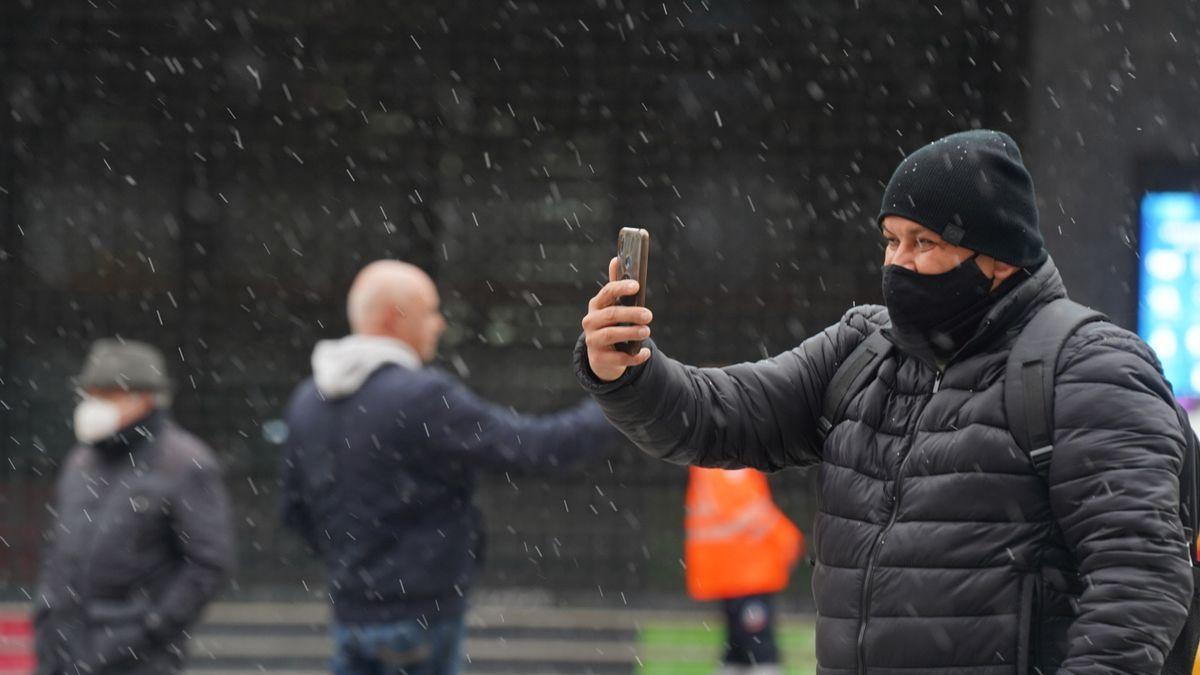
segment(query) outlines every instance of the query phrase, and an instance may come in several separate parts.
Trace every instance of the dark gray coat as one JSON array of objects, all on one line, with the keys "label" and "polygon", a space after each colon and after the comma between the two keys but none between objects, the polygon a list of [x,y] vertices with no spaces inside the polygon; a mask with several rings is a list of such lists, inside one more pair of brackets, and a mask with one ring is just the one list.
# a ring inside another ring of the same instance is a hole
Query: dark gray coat
[{"label": "dark gray coat", "polygon": [[1186,541],[1178,512],[1178,484],[1184,441],[1166,381],[1151,350],[1133,334],[1107,323],[1086,324],[1066,344],[1056,372],[1054,454],[1048,489],[1010,435],[1002,401],[1006,356],[1016,336],[1039,306],[1066,293],[1051,261],[998,302],[964,350],[943,370],[896,348],[875,377],[850,403],[847,415],[821,444],[816,431],[825,389],[837,367],[866,336],[889,321],[881,307],[853,308],[839,323],[775,358],[719,369],[698,369],[677,363],[656,350],[649,362],[612,383],[600,383],[587,367],[585,351],[577,350],[576,371],[612,421],[649,454],[671,461],[719,467],[750,466],[769,471],[818,463],[820,508],[814,526],[817,671],[823,675],[876,674],[1010,675],[1014,673],[1157,674],[1186,614],[1192,588]]},{"label": "dark gray coat", "polygon": [[75,672],[84,665],[102,673],[172,673],[181,667],[184,629],[195,621],[233,567],[234,552],[228,500],[214,455],[202,442],[157,414],[145,426],[153,430],[153,439],[140,438],[135,430],[124,433],[133,442],[108,456],[85,444],[70,451],[58,481],[51,530],[53,540],[44,559],[37,595],[34,599],[35,635],[39,675]]}]

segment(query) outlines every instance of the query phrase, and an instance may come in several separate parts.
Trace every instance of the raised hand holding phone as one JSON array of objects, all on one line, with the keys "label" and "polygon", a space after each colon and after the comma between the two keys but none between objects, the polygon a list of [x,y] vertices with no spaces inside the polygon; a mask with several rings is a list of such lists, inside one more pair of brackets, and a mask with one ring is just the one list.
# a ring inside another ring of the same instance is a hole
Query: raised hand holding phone
[{"label": "raised hand holding phone", "polygon": [[652,312],[645,307],[645,294],[644,290],[648,259],[649,234],[644,230],[624,227],[618,239],[618,256],[609,261],[609,282],[589,301],[588,312],[582,321],[589,364],[596,377],[603,381],[611,381],[620,377],[628,367],[642,364],[650,358],[651,351],[640,344],[649,337]]}]

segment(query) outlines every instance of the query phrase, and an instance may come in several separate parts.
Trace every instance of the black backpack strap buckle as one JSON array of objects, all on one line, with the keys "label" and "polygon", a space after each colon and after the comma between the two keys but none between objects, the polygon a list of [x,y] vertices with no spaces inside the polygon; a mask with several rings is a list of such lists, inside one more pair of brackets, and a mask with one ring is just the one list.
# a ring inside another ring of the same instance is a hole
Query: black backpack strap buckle
[{"label": "black backpack strap buckle", "polygon": [[823,443],[836,424],[844,418],[846,409],[851,399],[864,388],[869,379],[875,375],[879,365],[892,349],[892,343],[881,330],[876,330],[864,339],[837,368],[827,387],[823,402],[822,414],[817,423],[818,438]]}]

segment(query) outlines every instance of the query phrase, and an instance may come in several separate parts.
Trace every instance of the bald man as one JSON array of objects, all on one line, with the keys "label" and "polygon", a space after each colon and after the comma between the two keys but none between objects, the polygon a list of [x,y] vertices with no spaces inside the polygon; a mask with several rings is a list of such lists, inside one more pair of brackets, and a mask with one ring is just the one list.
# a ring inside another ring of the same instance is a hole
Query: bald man
[{"label": "bald man", "polygon": [[285,413],[289,429],[281,467],[283,523],[298,533],[325,561],[334,615],[334,675],[366,674],[443,675],[459,671],[467,594],[474,577],[480,545],[480,514],[472,503],[478,471],[562,471],[601,454],[618,436],[590,401],[556,414],[529,418],[481,399],[445,371],[429,366],[446,325],[434,283],[419,267],[386,259],[366,266],[355,279],[346,302],[351,336],[319,343],[313,353],[313,377],[298,386]]}]

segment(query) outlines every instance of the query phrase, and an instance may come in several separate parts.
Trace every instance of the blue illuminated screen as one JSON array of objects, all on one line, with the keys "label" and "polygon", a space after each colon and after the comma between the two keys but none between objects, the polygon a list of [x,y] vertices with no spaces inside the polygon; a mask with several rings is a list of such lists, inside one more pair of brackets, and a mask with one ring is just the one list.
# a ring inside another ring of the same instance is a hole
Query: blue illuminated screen
[{"label": "blue illuminated screen", "polygon": [[1150,192],[1144,197],[1141,206],[1141,218],[1138,331],[1156,352],[1178,398],[1195,398],[1200,390],[1200,193],[1176,192]]}]

